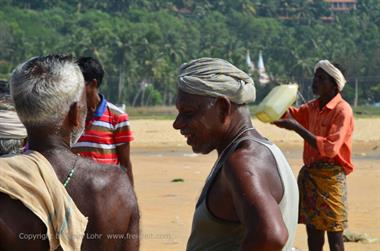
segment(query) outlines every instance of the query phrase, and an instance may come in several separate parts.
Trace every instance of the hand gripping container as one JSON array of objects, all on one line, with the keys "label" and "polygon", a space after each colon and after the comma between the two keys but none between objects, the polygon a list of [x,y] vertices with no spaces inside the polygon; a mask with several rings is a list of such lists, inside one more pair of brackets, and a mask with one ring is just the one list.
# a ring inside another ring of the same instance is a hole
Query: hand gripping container
[{"label": "hand gripping container", "polygon": [[297,96],[298,86],[297,84],[291,84],[287,85],[281,85],[277,86],[270,91],[268,95],[264,98],[257,108],[255,112],[256,117],[263,122],[268,123],[278,120],[296,100]]}]

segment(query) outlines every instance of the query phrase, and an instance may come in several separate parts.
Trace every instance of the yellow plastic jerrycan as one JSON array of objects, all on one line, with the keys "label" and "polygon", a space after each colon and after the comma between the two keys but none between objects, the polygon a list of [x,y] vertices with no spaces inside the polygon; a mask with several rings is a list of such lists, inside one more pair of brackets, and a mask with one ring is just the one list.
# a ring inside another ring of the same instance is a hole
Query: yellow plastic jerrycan
[{"label": "yellow plastic jerrycan", "polygon": [[291,84],[287,85],[281,85],[277,86],[270,91],[268,95],[264,98],[257,108],[255,112],[256,117],[263,122],[268,123],[278,120],[296,100],[297,96],[298,86],[297,84]]}]

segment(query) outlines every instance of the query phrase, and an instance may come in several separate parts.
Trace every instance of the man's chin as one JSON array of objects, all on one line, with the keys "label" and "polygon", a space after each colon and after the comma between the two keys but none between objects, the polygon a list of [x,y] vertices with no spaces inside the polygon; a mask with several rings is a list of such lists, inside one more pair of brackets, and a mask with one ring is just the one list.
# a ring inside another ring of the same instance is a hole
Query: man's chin
[{"label": "man's chin", "polygon": [[191,144],[192,150],[193,152],[197,154],[206,154],[210,153],[213,149],[208,149],[202,148],[198,146],[199,147],[192,145]]}]

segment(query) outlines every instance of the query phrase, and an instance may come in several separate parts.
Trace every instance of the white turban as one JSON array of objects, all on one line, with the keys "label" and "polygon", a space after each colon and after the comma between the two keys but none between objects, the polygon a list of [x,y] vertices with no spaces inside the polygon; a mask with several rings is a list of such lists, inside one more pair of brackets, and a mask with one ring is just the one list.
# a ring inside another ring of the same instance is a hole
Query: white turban
[{"label": "white turban", "polygon": [[184,64],[180,66],[178,81],[178,88],[187,93],[205,96],[211,96],[213,97],[224,96],[228,97],[231,101],[237,104],[243,104],[255,101],[256,96],[256,92],[253,80],[244,72],[225,60],[214,58],[200,58]]},{"label": "white turban", "polygon": [[19,119],[17,113],[13,111],[0,110],[0,138],[3,139],[22,139],[26,138],[27,134],[26,130],[24,126]]},{"label": "white turban", "polygon": [[320,68],[324,70],[326,72],[333,78],[335,79],[336,83],[338,86],[339,91],[342,91],[346,83],[346,80],[341,71],[333,65],[330,61],[326,60],[321,60],[315,65],[314,70],[314,74],[318,68]]}]

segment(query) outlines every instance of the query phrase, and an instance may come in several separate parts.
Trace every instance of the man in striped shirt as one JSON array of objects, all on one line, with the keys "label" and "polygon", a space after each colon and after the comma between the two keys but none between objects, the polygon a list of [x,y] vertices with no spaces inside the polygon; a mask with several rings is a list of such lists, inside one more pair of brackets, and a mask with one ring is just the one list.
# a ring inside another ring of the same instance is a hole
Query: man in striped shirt
[{"label": "man in striped shirt", "polygon": [[86,127],[84,132],[77,143],[72,148],[73,152],[85,157],[91,158],[100,163],[107,164],[122,165],[125,169],[133,185],[133,180],[132,167],[130,159],[130,143],[133,139],[129,124],[128,115],[120,109],[106,100],[104,96],[99,93],[99,87],[102,81],[104,75],[104,71],[99,61],[90,57],[81,57],[77,62],[83,74],[86,84],[87,110]]}]

